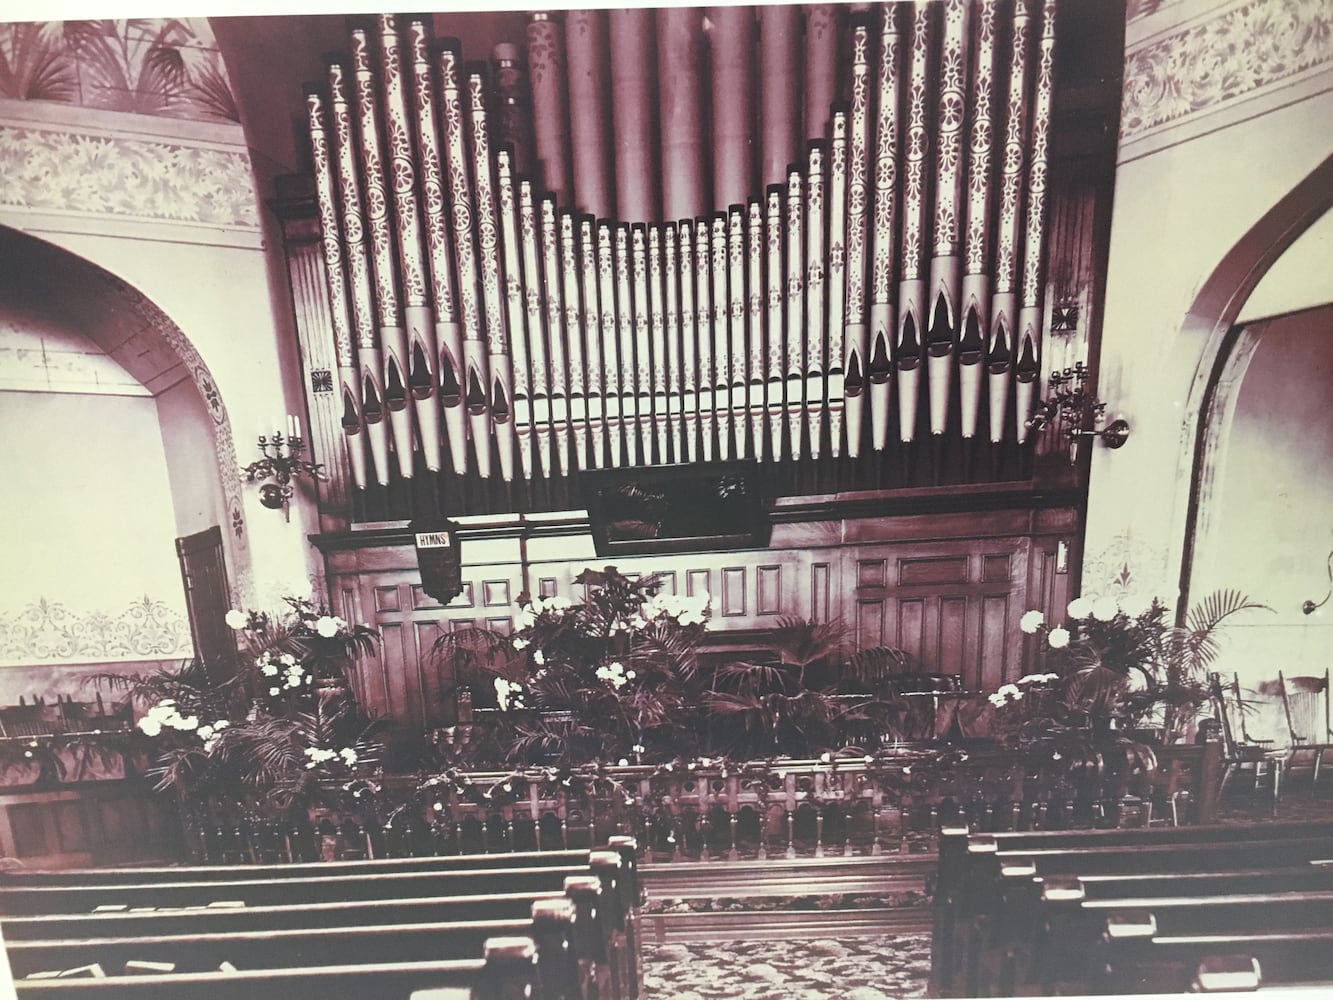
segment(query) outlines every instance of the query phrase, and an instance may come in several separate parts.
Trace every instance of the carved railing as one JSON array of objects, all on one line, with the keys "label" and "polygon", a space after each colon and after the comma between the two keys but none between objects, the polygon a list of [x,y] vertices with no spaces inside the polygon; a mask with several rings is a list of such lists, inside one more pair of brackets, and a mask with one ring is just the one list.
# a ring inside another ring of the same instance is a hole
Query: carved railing
[{"label": "carved railing", "polygon": [[456,771],[432,777],[395,776],[378,783],[361,781],[327,789],[330,805],[288,822],[254,816],[218,803],[191,817],[191,846],[197,860],[213,863],[251,863],[506,852],[590,847],[617,833],[637,836],[648,861],[846,857],[931,852],[940,825],[962,823],[978,831],[1209,822],[1212,818],[1217,774],[1217,744],[1160,748],[1153,767],[1118,765],[1109,759],[1063,760],[999,749],[899,748],[864,757],[828,756],[821,760],[712,761],[578,768],[532,767],[511,771]]}]

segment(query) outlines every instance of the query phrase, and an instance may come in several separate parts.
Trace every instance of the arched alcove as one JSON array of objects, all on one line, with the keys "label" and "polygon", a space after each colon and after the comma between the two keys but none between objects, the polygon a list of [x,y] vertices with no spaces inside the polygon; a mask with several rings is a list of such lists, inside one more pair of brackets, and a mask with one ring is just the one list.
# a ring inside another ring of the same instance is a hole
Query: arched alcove
[{"label": "arched alcove", "polygon": [[61,692],[97,666],[189,657],[191,644],[173,539],[220,525],[233,602],[250,569],[239,473],[226,408],[209,369],[184,333],[162,310],[126,282],[70,252],[15,230],[0,227],[0,329],[4,333],[0,369],[0,402],[12,465],[5,486],[12,563],[0,602],[6,638],[0,656],[7,695],[42,690],[32,686],[46,680],[46,693]]}]

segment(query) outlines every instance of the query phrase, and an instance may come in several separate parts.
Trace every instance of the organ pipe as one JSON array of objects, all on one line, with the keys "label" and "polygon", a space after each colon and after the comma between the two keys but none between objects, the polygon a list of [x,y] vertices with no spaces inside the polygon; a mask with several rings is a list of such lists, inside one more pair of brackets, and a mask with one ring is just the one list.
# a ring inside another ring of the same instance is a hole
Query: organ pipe
[{"label": "organ pipe", "polygon": [[663,212],[666,219],[690,218],[705,212],[705,187],[703,167],[705,157],[702,118],[700,67],[702,51],[702,26],[699,9],[670,7],[656,11],[658,61],[660,82],[660,136]]},{"label": "organ pipe", "polygon": [[566,50],[560,23],[550,12],[530,13],[526,32],[529,69],[532,91],[533,119],[537,160],[541,166],[540,184],[564,205],[571,204],[570,121],[567,104]]},{"label": "organ pipe", "polygon": [[913,7],[906,100],[908,108],[903,166],[902,199],[901,279],[899,283],[897,329],[893,358],[897,372],[900,440],[905,443],[915,440],[916,413],[920,390],[921,358],[924,337],[927,289],[922,260],[926,235],[927,167],[930,145],[926,119],[929,76],[930,4],[920,0]]},{"label": "organ pipe", "polygon": [[824,242],[825,194],[825,143],[820,141],[809,144],[806,174],[806,258],[805,279],[806,301],[804,366],[804,392],[806,417],[811,457],[819,458],[821,447],[822,416],[826,405],[825,356],[827,352],[825,305],[825,246]]},{"label": "organ pipe", "polygon": [[1039,358],[1043,320],[1044,247],[1048,177],[1049,135],[1054,87],[1054,56],[1056,0],[1044,0],[1033,106],[1033,123],[1030,143],[1031,153],[1027,181],[1027,202],[1021,299],[1018,328],[1020,348],[1015,370],[1016,392],[1016,438],[1020,444],[1026,440],[1028,430],[1026,421],[1031,413],[1041,369]]},{"label": "organ pipe", "polygon": [[610,69],[613,131],[615,138],[615,176],[618,218],[628,221],[656,221],[658,217],[656,174],[654,97],[653,14],[647,9],[622,9],[610,10]]},{"label": "organ pipe", "polygon": [[[828,306],[825,339],[827,362],[827,401],[832,456],[840,455],[844,408],[845,383],[844,378],[844,336],[850,321],[850,314],[847,308],[847,286],[850,280],[846,259],[847,207],[847,117],[845,109],[839,107],[833,111],[829,163],[829,214],[828,279],[827,284]],[[858,195],[862,209],[860,223],[864,228],[864,177]],[[861,340],[864,323],[856,323],[860,330],[854,336]],[[757,284],[762,276],[757,274],[752,280]],[[858,309],[857,318],[862,318]]]},{"label": "organ pipe", "polygon": [[962,313],[959,347],[961,434],[967,440],[976,436],[983,385],[982,372],[989,317],[992,160],[994,134],[991,121],[995,106],[998,1],[981,0],[976,9],[977,31],[976,65],[972,90],[968,165],[966,233],[964,248],[964,273],[960,298]]},{"label": "organ pipe", "polygon": [[581,274],[584,311],[583,328],[586,338],[588,417],[593,468],[603,468],[606,463],[605,453],[607,436],[604,374],[605,366],[602,348],[602,312],[597,243],[595,232],[595,219],[590,215],[583,215],[579,221],[580,241],[579,267]]},{"label": "organ pipe", "polygon": [[610,164],[611,150],[605,127],[610,118],[608,77],[606,65],[607,33],[605,12],[593,10],[571,10],[565,14],[568,86],[573,165],[574,203],[580,211],[604,218],[613,215],[612,171]]},{"label": "organ pipe", "polygon": [[[855,374],[848,363],[848,453],[855,458],[860,454],[861,423],[864,404],[863,393],[870,396],[872,447],[878,451],[887,447],[890,419],[890,392],[895,324],[893,301],[894,275],[898,241],[897,193],[899,160],[898,127],[901,102],[900,66],[902,38],[898,5],[885,4],[881,25],[876,97],[875,159],[873,201],[873,255],[871,259],[869,329],[857,328],[859,349]],[[849,240],[849,314],[859,319],[865,312],[860,262],[856,264],[856,296],[853,300],[853,252],[863,262],[865,255],[866,172],[868,97],[858,94],[858,85],[868,73],[861,50],[868,29],[859,26],[853,36],[853,100],[851,210],[853,240]]]},{"label": "organ pipe", "polygon": [[799,150],[797,132],[800,127],[801,41],[801,17],[799,8],[792,5],[778,4],[759,7],[759,70],[763,84],[759,88],[760,122],[760,184],[764,186],[784,183],[787,165],[795,160]]},{"label": "organ pipe", "polygon": [[[751,167],[754,143],[752,134],[753,108],[752,104],[754,11],[749,6],[729,5],[711,8],[712,100],[712,136],[714,173],[713,204],[716,211],[727,211],[731,205],[743,203],[751,189]],[[821,118],[827,119],[827,106]]]}]

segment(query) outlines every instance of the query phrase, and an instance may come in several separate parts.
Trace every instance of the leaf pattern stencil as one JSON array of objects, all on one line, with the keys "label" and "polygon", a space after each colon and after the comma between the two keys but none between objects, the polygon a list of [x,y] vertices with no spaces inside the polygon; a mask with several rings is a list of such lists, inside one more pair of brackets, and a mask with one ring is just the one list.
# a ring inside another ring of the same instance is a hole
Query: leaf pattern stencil
[{"label": "leaf pattern stencil", "polygon": [[0,23],[0,99],[51,101],[101,109],[205,121],[239,121],[239,114],[223,63],[207,20],[201,19],[115,19],[50,22]]}]

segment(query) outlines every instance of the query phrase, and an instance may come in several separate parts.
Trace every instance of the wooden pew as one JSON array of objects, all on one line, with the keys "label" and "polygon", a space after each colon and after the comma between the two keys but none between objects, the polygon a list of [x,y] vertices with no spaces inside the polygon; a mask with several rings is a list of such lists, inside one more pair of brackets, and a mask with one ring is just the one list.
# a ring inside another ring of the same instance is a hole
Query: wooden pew
[{"label": "wooden pew", "polygon": [[[93,964],[94,958],[76,961],[62,942],[95,940],[111,965],[147,941],[171,941],[182,949],[181,964],[203,962],[227,948],[254,944],[268,966],[313,968],[327,960],[343,960],[350,951],[317,945],[320,938],[336,938],[349,949],[363,948],[403,964],[480,954],[481,944],[498,930],[550,937],[524,921],[568,896],[578,913],[565,942],[551,947],[551,955],[576,963],[577,974],[566,972],[553,996],[575,996],[569,984],[578,979],[588,994],[614,998],[637,997],[640,979],[635,918],[640,896],[633,839],[616,837],[615,851],[563,852],[542,862],[582,860],[583,865],[549,864],[512,869],[513,856],[480,856],[481,871],[459,857],[283,866],[280,879],[255,878],[267,869],[250,867],[240,879],[236,868],[120,870],[94,886],[72,883],[65,873],[51,880],[33,872],[0,883],[4,931],[24,958],[61,955],[54,968]],[[318,961],[301,954],[284,958],[276,948],[256,943],[278,937],[316,949]],[[547,981],[556,982],[550,962],[542,963]],[[426,950],[431,933],[434,929],[434,951]],[[221,875],[215,882],[199,875]]]},{"label": "wooden pew", "polygon": [[966,933],[960,926],[986,912],[998,892],[1001,853],[1041,849],[1096,849],[1177,844],[1230,843],[1326,837],[1333,843],[1333,821],[1301,821],[1241,827],[1223,825],[1125,830],[1021,831],[973,835],[966,827],[944,827],[939,837],[939,863],[934,886],[931,988],[933,996],[947,996],[957,981],[959,938]]},{"label": "wooden pew", "polygon": [[1183,992],[1195,987],[1201,966],[1209,971],[1207,986],[1251,990],[1278,984],[1323,984],[1326,994],[1333,994],[1333,927],[1326,925],[1317,928],[1263,927],[1233,931],[1170,933],[1157,928],[1155,912],[1146,910],[1117,910],[1105,916],[1105,935],[1097,951],[1096,974],[1092,981],[1095,990],[1108,993]]},{"label": "wooden pew", "polygon": [[939,873],[936,885],[931,987],[934,996],[977,995],[995,987],[998,971],[1032,940],[1044,880],[1052,875],[1201,871],[1270,868],[1276,855],[1289,865],[1333,856],[1333,822],[1305,822],[1236,827],[1169,828],[1148,830],[1072,831],[971,835],[963,829],[948,829],[942,834]]},{"label": "wooden pew", "polygon": [[488,940],[483,957],[465,960],[269,969],[226,972],[20,980],[14,984],[20,1000],[253,1000],[257,997],[280,997],[284,1000],[328,1000],[345,997],[361,1000],[405,1000],[415,992],[429,990],[441,1000],[518,1000],[541,997],[535,943],[528,938],[501,938]]}]

